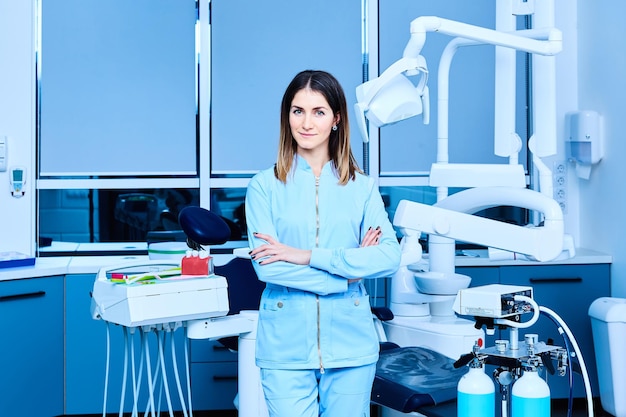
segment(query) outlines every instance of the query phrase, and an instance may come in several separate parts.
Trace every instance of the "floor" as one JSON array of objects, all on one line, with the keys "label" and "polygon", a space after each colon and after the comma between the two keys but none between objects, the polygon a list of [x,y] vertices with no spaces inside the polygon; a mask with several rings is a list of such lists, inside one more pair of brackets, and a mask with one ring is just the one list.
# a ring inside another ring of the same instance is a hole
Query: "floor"
[{"label": "floor", "polygon": [[[568,414],[568,405],[567,400],[553,400],[551,406],[551,417],[588,417],[587,403],[584,399],[580,398],[574,401],[572,412]],[[443,404],[433,408],[432,410],[423,411],[426,417],[456,417],[456,406],[454,402],[449,404]],[[594,403],[593,414],[594,412],[594,417],[614,417],[603,410],[598,399]],[[372,417],[378,417],[378,415],[372,412]]]},{"label": "floor", "polygon": [[[574,403],[574,407],[572,417],[584,417],[588,415],[587,408],[587,403],[582,399],[577,399],[580,400]],[[566,400],[559,400],[553,407],[552,417],[563,417],[568,416],[567,412],[567,408],[568,409]],[[605,412],[602,408],[599,399],[595,399],[593,411],[595,417],[612,417],[609,413]]]},{"label": "floor", "polygon": [[[571,416],[568,412],[567,400],[553,400],[551,408],[551,417],[588,417],[587,406],[585,399],[576,399]],[[456,411],[454,403],[441,405],[434,408],[425,414],[428,417],[456,417]],[[194,417],[237,417],[237,410],[222,410],[220,411],[193,411]],[[594,417],[614,417],[602,409],[599,400],[594,405]],[[374,405],[372,409],[371,417],[376,417],[380,416],[380,409]],[[88,415],[74,416],[68,416],[69,417],[101,417],[94,415]],[[175,413],[175,417],[182,417],[182,413]],[[166,413],[162,413],[162,417],[169,415]],[[110,417],[116,416],[119,414],[110,414]]]}]

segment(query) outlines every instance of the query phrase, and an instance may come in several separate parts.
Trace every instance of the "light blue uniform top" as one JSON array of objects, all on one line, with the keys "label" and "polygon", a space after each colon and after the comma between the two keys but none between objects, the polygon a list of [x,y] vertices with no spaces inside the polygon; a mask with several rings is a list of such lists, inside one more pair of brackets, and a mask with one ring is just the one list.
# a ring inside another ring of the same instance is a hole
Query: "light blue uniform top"
[{"label": "light blue uniform top", "polygon": [[[277,237],[279,242],[293,247],[312,250],[310,265],[297,265],[285,262],[277,262],[266,265],[254,264],[258,278],[268,284],[261,300],[256,351],[256,364],[262,368],[285,369],[301,369],[330,368],[371,364],[377,360],[379,348],[370,310],[369,298],[360,282],[348,285],[349,278],[373,279],[391,276],[399,267],[401,251],[375,181],[358,173],[355,181],[350,181],[344,186],[340,186],[331,161],[324,166],[317,186],[315,176],[305,160],[297,156],[286,185],[275,178],[273,167],[258,173],[249,183],[246,199],[246,218],[250,248],[266,243],[252,236],[253,231]],[[360,243],[368,228],[382,228],[382,235],[378,245],[360,248]]]}]

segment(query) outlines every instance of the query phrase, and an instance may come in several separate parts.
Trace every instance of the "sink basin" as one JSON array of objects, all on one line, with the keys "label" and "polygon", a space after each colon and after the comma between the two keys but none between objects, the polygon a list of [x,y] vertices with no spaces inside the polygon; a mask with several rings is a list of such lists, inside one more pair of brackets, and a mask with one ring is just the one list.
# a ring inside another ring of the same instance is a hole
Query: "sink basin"
[{"label": "sink basin", "polygon": [[460,289],[468,288],[472,278],[466,275],[454,273],[432,272],[415,272],[414,275],[415,282],[419,291],[424,294],[441,295],[456,295]]}]

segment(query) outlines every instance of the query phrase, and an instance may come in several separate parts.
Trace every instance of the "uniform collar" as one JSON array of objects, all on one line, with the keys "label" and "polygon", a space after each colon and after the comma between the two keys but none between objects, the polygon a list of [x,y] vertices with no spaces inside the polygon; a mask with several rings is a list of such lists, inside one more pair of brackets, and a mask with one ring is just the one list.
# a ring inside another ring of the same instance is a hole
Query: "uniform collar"
[{"label": "uniform collar", "polygon": [[[294,156],[294,161],[296,169],[311,173],[312,175],[312,169],[308,163],[304,158],[297,154]],[[322,171],[320,176],[324,176],[331,175],[336,177],[336,170],[334,169],[334,165],[332,161],[329,161],[323,165]]]}]

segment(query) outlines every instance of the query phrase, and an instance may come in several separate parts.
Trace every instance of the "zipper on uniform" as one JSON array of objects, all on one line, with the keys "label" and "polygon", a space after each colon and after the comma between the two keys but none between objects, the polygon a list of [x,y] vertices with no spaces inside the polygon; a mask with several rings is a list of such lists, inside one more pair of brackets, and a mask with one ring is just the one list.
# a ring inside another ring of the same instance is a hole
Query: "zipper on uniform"
[{"label": "zipper on uniform", "polygon": [[[319,295],[316,295],[317,315],[317,341],[318,353],[320,368],[320,373],[323,374],[324,372],[324,367],[322,358],[321,345],[321,309],[320,304]],[[319,247],[319,234],[320,228],[319,205],[319,191],[320,177],[316,175],[315,180],[315,202],[316,224],[315,247]]]},{"label": "zipper on uniform", "polygon": [[319,247],[319,233],[320,229],[319,206],[319,191],[320,177],[316,175],[315,180],[315,204],[316,224],[315,247]]},{"label": "zipper on uniform", "polygon": [[317,340],[318,352],[320,367],[320,373],[324,375],[324,367],[322,358],[321,345],[321,325],[320,321],[321,313],[319,295],[316,295],[317,311]]}]

